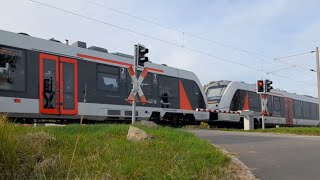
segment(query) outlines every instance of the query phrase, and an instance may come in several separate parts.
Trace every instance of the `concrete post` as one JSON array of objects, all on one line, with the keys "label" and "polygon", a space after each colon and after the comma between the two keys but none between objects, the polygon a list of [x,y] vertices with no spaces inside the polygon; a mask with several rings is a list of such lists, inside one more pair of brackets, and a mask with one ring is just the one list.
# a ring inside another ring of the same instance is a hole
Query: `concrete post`
[{"label": "concrete post", "polygon": [[253,115],[253,111],[245,110],[241,112],[241,115],[244,119],[244,130],[253,130],[254,128]]}]

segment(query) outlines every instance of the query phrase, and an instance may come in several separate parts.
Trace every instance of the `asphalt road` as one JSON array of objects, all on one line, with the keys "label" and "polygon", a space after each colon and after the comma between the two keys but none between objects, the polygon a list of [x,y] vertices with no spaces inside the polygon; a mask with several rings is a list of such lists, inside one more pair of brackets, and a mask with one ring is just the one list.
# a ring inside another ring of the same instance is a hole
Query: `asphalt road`
[{"label": "asphalt road", "polygon": [[307,136],[287,135],[257,133],[235,132],[208,130],[188,130],[194,133],[201,138],[208,140],[234,154],[245,164],[251,169],[255,176],[263,180],[287,180],[285,179],[292,180],[296,179],[299,180],[311,180],[320,179],[320,137]]}]

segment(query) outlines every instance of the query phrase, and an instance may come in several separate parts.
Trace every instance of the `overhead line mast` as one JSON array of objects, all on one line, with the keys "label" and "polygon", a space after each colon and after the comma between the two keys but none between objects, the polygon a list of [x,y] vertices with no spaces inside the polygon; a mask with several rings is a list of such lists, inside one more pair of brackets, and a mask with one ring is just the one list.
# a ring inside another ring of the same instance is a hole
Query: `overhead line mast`
[{"label": "overhead line mast", "polygon": [[317,72],[317,77],[318,93],[318,108],[319,122],[320,120],[320,73],[319,58],[319,49],[320,48],[316,47],[316,64],[317,68],[316,66]]}]

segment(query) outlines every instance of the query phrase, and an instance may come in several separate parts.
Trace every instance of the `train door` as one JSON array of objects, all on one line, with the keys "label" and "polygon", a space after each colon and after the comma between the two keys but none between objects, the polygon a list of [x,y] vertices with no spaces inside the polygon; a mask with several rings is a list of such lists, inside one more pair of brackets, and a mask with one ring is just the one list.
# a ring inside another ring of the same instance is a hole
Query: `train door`
[{"label": "train door", "polygon": [[288,125],[292,125],[293,123],[293,100],[288,98],[284,98],[285,110],[285,114],[286,124]]},{"label": "train door", "polygon": [[77,100],[78,96],[77,92],[78,82],[78,70],[77,61],[73,59],[61,57],[45,54],[40,54],[39,61],[39,99],[40,113],[45,114],[57,114],[76,115],[78,112],[78,102]]}]

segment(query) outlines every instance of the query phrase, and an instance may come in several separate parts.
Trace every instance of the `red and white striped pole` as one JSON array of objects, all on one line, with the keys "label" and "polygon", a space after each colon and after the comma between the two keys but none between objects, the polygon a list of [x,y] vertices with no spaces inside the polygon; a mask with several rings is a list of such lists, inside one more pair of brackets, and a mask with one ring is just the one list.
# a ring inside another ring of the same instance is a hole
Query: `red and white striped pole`
[{"label": "red and white striped pole", "polygon": [[260,94],[261,98],[261,110],[262,108],[261,113],[262,117],[261,115],[262,125],[262,129],[265,129],[265,117],[267,110],[267,99],[268,101],[267,96],[265,93],[261,93],[263,94]]}]

